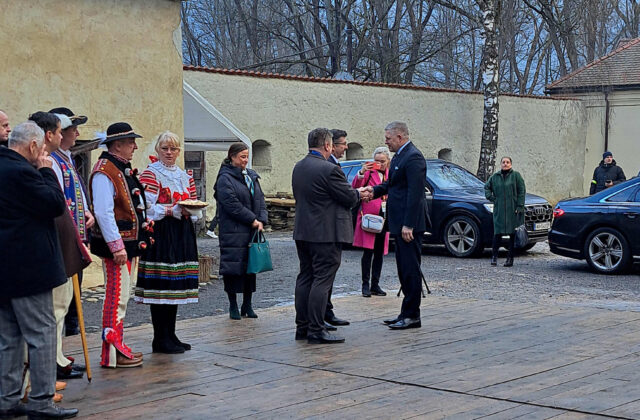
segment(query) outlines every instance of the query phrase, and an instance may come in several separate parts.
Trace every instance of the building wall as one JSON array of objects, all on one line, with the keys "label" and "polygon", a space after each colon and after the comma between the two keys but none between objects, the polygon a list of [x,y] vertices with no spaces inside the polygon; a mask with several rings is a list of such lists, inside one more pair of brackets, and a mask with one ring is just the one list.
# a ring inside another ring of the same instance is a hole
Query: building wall
[{"label": "building wall", "polygon": [[[609,136],[608,149],[612,152],[618,166],[622,167],[628,179],[637,175],[640,170],[640,143],[639,139],[640,135],[640,91],[616,91],[609,94],[610,109]],[[583,101],[588,118],[587,125],[584,177],[584,185],[585,193],[588,193],[593,172],[602,159],[602,154],[605,150],[605,132],[606,106],[604,94],[600,93],[573,94],[572,96]]]},{"label": "building wall", "polygon": [[152,148],[150,144],[153,136],[165,130],[171,130],[183,136],[181,35],[180,28],[180,1],[163,0],[3,0],[0,15],[0,41],[3,63],[0,67],[0,108],[7,110],[12,126],[25,120],[30,113],[65,105],[77,113],[87,115],[90,121],[81,128],[81,139],[93,139],[95,131],[105,131],[108,125],[117,121],[128,121],[142,136],[133,164],[142,168],[148,163],[147,155],[151,154]]},{"label": "building wall", "polygon": [[[412,139],[427,157],[437,157],[440,150],[451,149],[450,159],[475,173],[478,162],[482,124],[483,95],[317,82],[209,73],[187,70],[184,79],[253,141],[264,140],[271,143],[272,169],[258,168],[265,192],[291,191],[290,177],[294,164],[307,153],[306,137],[309,130],[317,127],[342,128],[348,132],[347,141],[361,144],[367,156],[378,146],[383,145],[383,130],[386,123],[398,119],[408,122]],[[585,143],[584,108],[579,101],[502,96],[500,104],[500,135],[498,155],[511,155],[514,161],[514,168],[523,174],[528,191],[542,195],[554,202],[565,197],[581,195],[583,191],[583,180]],[[207,184],[210,191],[214,183],[218,167],[209,167]],[[208,157],[210,165],[217,165],[223,154]]]}]

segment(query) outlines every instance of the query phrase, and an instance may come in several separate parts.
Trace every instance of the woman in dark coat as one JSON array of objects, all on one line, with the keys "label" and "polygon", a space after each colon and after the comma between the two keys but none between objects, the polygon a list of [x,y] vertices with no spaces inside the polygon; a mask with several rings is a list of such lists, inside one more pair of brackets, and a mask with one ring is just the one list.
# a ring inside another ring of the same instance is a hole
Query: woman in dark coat
[{"label": "woman in dark coat", "polygon": [[493,209],[493,216],[494,232],[492,252],[491,265],[497,265],[497,256],[501,241],[503,235],[509,235],[508,254],[504,267],[510,267],[513,265],[515,240],[515,231],[517,227],[524,224],[525,199],[526,191],[524,180],[520,174],[512,169],[512,159],[504,156],[501,160],[501,171],[493,174],[485,184],[485,197],[494,204]]},{"label": "woman in dark coat", "polygon": [[[217,200],[219,224],[220,266],[220,273],[223,277],[225,291],[228,295],[230,304],[229,314],[231,319],[241,319],[241,315],[251,318],[258,318],[251,306],[251,298],[256,289],[256,274],[246,274],[248,255],[248,245],[256,230],[263,231],[263,226],[267,221],[267,214],[264,196],[259,183],[259,175],[251,169],[246,169],[249,157],[248,147],[243,143],[233,143],[229,149],[227,157],[221,166],[214,189],[214,196]],[[236,293],[243,293],[243,303],[239,312],[236,297]]]}]

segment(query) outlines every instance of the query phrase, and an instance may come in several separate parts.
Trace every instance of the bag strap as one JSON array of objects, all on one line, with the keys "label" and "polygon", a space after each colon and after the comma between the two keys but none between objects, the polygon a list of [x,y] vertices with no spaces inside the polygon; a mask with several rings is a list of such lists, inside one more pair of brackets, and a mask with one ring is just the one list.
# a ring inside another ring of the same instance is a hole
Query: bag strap
[{"label": "bag strap", "polygon": [[251,243],[264,243],[266,242],[266,238],[263,232],[257,229],[255,229],[254,233],[250,242]]}]

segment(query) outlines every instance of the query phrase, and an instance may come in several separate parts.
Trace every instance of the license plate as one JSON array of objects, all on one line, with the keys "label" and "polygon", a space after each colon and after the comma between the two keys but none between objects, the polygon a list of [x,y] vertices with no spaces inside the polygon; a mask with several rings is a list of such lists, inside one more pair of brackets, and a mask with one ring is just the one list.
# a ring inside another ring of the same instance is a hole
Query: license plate
[{"label": "license plate", "polygon": [[551,222],[541,222],[537,223],[534,223],[534,230],[549,230],[551,226]]}]

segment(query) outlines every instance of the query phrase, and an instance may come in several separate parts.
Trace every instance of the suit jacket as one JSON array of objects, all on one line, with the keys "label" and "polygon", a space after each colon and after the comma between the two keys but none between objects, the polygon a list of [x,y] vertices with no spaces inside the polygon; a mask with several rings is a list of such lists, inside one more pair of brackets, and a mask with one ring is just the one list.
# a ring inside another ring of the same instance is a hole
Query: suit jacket
[{"label": "suit jacket", "polygon": [[0,243],[2,247],[0,254],[0,298],[11,298],[35,295],[52,289],[67,281],[63,265],[60,246],[53,219],[67,211],[66,200],[53,170],[49,168],[36,169],[18,153],[8,148],[0,148],[0,213]]},{"label": "suit jacket", "polygon": [[390,233],[394,235],[400,235],[403,226],[411,227],[416,232],[424,232],[427,227],[427,204],[425,196],[426,178],[426,161],[421,152],[410,141],[400,153],[396,153],[390,163],[389,176],[387,181],[374,187],[374,198],[387,194],[387,222]]},{"label": "suit jacket", "polygon": [[359,194],[348,183],[340,167],[326,160],[322,157],[310,153],[295,165],[292,176],[292,185],[294,197],[296,201],[296,213],[293,237],[298,240],[321,243],[351,243],[353,239],[353,227],[350,209],[359,202]]}]

